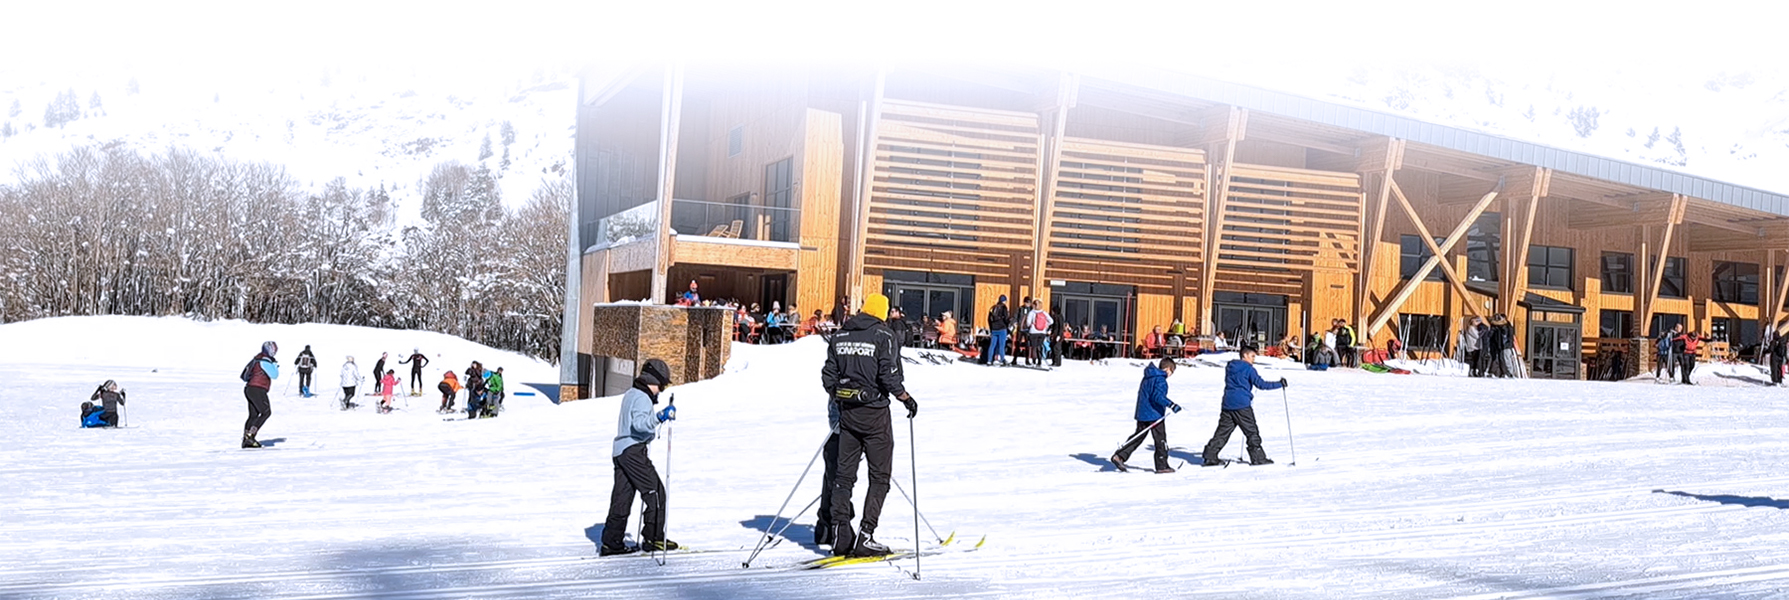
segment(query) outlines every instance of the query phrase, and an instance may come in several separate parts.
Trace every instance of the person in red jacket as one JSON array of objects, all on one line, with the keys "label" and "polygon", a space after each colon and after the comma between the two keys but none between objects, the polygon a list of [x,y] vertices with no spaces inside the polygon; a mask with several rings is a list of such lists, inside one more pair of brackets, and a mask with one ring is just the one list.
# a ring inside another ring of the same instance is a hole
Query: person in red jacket
[{"label": "person in red jacket", "polygon": [[1673,341],[1676,350],[1679,369],[1682,373],[1682,384],[1693,385],[1690,373],[1694,370],[1701,343],[1707,338],[1695,332],[1686,331],[1678,335]]}]

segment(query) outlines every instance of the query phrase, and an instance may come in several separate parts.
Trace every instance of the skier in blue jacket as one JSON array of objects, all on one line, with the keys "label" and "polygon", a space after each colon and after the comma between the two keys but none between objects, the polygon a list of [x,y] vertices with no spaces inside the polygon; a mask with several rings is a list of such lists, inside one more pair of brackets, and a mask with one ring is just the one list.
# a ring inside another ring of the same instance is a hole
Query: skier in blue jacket
[{"label": "skier in blue jacket", "polygon": [[1182,408],[1167,397],[1168,389],[1167,378],[1174,374],[1177,366],[1173,359],[1164,357],[1158,364],[1146,366],[1138,392],[1135,413],[1137,428],[1131,439],[1108,460],[1120,471],[1129,471],[1125,463],[1131,455],[1143,442],[1143,432],[1148,429],[1155,445],[1154,460],[1156,473],[1174,473],[1174,469],[1168,466],[1168,447],[1165,428],[1165,415],[1179,412]]},{"label": "skier in blue jacket", "polygon": [[[679,544],[665,539],[663,520],[665,497],[663,486],[647,453],[647,445],[656,438],[656,429],[664,422],[674,420],[677,414],[673,405],[654,412],[658,395],[669,383],[669,368],[663,361],[655,358],[647,361],[622,400],[616,435],[612,446],[613,482],[610,508],[605,522],[599,554],[605,556],[648,550],[676,550]],[[643,506],[641,546],[625,546],[624,539],[629,512],[636,492],[641,498]]]},{"label": "skier in blue jacket", "polygon": [[1284,377],[1275,382],[1262,379],[1253,365],[1257,352],[1254,346],[1246,345],[1241,349],[1239,358],[1231,361],[1226,365],[1225,386],[1218,426],[1213,437],[1204,448],[1202,466],[1216,466],[1223,463],[1218,457],[1219,451],[1226,445],[1233,431],[1240,426],[1245,436],[1251,465],[1274,464],[1264,454],[1261,438],[1252,407],[1253,389],[1273,390],[1288,387]]}]

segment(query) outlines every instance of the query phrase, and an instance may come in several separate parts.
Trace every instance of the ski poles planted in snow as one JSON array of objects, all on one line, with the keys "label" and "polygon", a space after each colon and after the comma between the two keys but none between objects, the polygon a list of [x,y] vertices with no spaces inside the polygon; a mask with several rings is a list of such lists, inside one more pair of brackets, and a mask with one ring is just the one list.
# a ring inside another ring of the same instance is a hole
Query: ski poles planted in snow
[{"label": "ski poles planted in snow", "polygon": [[1289,408],[1289,397],[1284,387],[1282,387],[1283,406],[1286,414],[1287,424],[1288,441],[1291,453],[1291,460],[1287,466],[1296,466],[1296,453],[1291,424]]},{"label": "ski poles planted in snow", "polygon": [[[829,432],[828,436],[823,441],[797,481],[765,530],[765,535],[761,538],[751,554],[742,564],[742,568],[750,568],[752,561],[756,559],[759,554],[768,547],[771,541],[776,522],[782,518],[782,514],[799,489],[807,474],[811,472],[814,463],[818,461],[825,449],[826,443],[830,438],[833,432]],[[828,493],[823,484],[822,494]]]},{"label": "ski poles planted in snow", "polygon": [[[671,422],[667,422],[665,428],[666,449],[665,464],[665,476],[661,486],[660,500],[661,504],[659,517],[660,521],[660,541],[668,539],[668,489],[671,478],[672,460],[672,430]],[[660,567],[664,565],[668,557],[669,550],[661,548],[653,551]],[[667,405],[674,410],[674,394],[667,394]]]},{"label": "ski poles planted in snow", "polygon": [[915,432],[912,414],[909,413],[909,429],[911,481],[914,488],[911,500],[914,507],[914,520],[915,534],[914,541],[915,547],[914,551],[915,567],[913,577],[916,581],[920,579],[920,525],[919,508],[917,504],[917,468],[916,443],[914,437]]}]

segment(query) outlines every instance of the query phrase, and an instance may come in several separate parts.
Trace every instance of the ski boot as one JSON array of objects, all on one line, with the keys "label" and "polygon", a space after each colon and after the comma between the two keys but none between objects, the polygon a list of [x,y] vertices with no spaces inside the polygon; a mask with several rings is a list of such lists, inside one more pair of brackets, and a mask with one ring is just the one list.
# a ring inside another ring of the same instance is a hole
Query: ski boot
[{"label": "ski boot", "polygon": [[258,448],[264,447],[255,438],[257,431],[256,429],[248,429],[244,433],[241,447],[245,449]]},{"label": "ski boot", "polygon": [[602,545],[599,550],[599,556],[612,556],[630,554],[638,552],[640,547],[624,545],[618,547],[614,547],[606,545]]},{"label": "ski boot", "polygon": [[873,539],[871,531],[864,531],[859,533],[855,546],[852,550],[851,555],[857,557],[871,557],[888,555],[892,553],[891,549],[885,545],[880,543]]},{"label": "ski boot", "polygon": [[1119,472],[1128,472],[1128,466],[1116,454],[1108,458],[1108,460]]},{"label": "ski boot", "polygon": [[662,540],[646,541],[641,545],[641,549],[650,552],[666,552],[678,550],[681,546],[674,541],[668,540]]}]

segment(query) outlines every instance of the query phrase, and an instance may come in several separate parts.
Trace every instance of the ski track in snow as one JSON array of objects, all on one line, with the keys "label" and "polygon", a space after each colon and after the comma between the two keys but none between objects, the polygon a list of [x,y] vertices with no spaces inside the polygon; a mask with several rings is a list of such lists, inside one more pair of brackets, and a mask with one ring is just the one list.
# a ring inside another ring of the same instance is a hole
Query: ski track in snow
[{"label": "ski track in snow", "polygon": [[[1108,472],[1103,460],[1129,432],[1139,369],[1126,360],[1043,372],[965,365],[907,364],[909,386],[922,405],[917,425],[921,507],[939,534],[988,543],[978,551],[818,571],[789,569],[819,553],[810,543],[811,510],[748,570],[740,565],[826,434],[818,340],[778,347],[738,347],[724,378],[675,388],[680,419],[650,450],[662,473],[669,467],[670,537],[711,553],[587,560],[608,503],[614,398],[553,405],[538,396],[509,396],[507,414],[491,421],[443,422],[426,394],[390,415],[334,409],[331,397],[299,398],[277,380],[265,439],[284,439],[285,451],[235,451],[244,408],[236,371],[262,338],[281,339],[283,365],[307,342],[317,346],[323,367],[318,391],[330,390],[345,346],[361,358],[412,347],[419,333],[342,328],[202,330],[207,325],[115,318],[0,325],[0,474],[0,557],[0,598],[295,599],[578,598],[629,592],[676,598],[1161,597],[1264,598],[1742,598],[1783,596],[1789,588],[1789,475],[1783,475],[1786,391],[1735,383],[1755,368],[1717,365],[1697,374],[1704,386],[1502,380],[1263,369],[1268,377],[1286,376],[1298,457],[1293,467],[1282,394],[1259,391],[1255,407],[1274,466],[1197,467],[1197,455],[1215,423],[1222,370],[1187,366],[1170,379],[1172,397],[1187,410],[1168,419],[1171,462],[1192,461],[1172,476]],[[108,377],[130,390],[130,430],[75,429],[76,406]],[[878,537],[897,547],[912,547],[912,512],[899,491],[891,491]],[[445,352],[429,376],[497,352],[431,340]],[[907,424],[897,418],[895,477],[910,492]],[[515,362],[511,390],[556,376],[555,367]],[[122,346],[84,355],[65,339],[100,339],[97,322]],[[819,494],[817,465],[784,516]],[[145,362],[157,357],[208,356],[152,372]],[[1240,432],[1221,455],[1241,454]],[[1129,462],[1149,464],[1147,443]]]}]

